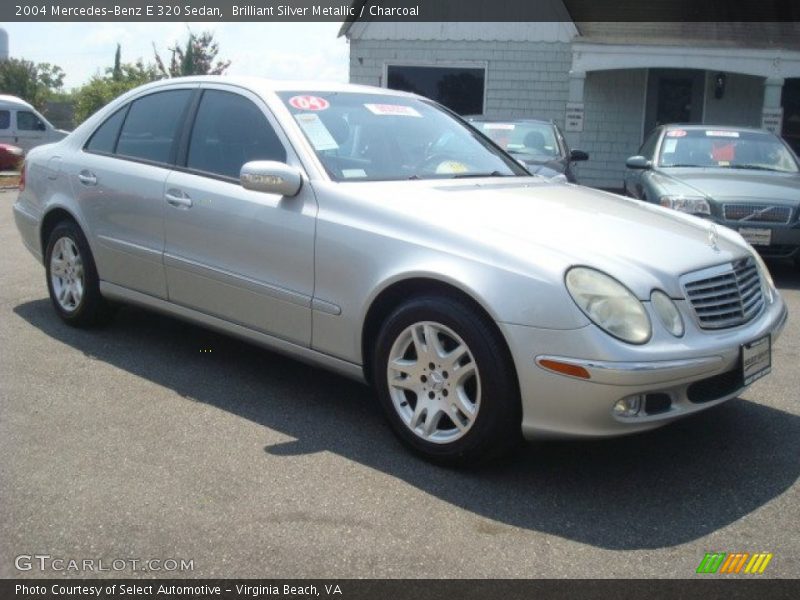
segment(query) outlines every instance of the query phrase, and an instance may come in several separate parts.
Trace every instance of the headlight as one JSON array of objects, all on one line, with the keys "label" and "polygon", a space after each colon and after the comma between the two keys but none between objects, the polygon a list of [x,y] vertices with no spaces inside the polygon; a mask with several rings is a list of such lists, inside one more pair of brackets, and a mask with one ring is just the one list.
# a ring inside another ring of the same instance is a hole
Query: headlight
[{"label": "headlight", "polygon": [[704,197],[696,196],[672,196],[669,195],[660,197],[660,205],[666,207],[683,212],[693,214],[703,214],[710,215],[710,206],[708,202]]},{"label": "headlight", "polygon": [[757,251],[753,250],[752,253],[754,259],[761,277],[763,292],[768,305],[772,303],[774,299],[773,289],[775,288],[774,282],[768,268],[762,258]]},{"label": "headlight", "polygon": [[609,334],[629,343],[642,344],[648,341],[651,335],[651,325],[647,314],[641,301],[623,285],[604,273],[585,267],[574,267],[566,274],[566,286],[572,298],[589,319]]},{"label": "headlight", "polygon": [[666,329],[675,337],[681,337],[684,333],[684,324],[679,311],[673,300],[666,294],[658,290],[654,290],[651,295],[651,304],[657,316]]}]

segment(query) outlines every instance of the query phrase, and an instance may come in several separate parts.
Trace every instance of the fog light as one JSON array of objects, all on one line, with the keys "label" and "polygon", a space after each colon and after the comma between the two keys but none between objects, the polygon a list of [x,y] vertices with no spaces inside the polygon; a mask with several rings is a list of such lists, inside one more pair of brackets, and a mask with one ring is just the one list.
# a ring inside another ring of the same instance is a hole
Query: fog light
[{"label": "fog light", "polygon": [[635,417],[640,411],[643,405],[644,397],[642,394],[621,399],[615,403],[613,410],[615,415],[621,417]]}]

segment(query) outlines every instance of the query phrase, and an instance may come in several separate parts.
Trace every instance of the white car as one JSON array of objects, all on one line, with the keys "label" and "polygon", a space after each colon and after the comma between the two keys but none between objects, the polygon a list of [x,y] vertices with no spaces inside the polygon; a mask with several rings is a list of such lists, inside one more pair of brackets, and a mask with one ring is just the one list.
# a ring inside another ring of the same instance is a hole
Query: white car
[{"label": "white car", "polygon": [[43,264],[55,312],[67,323],[88,326],[104,316],[109,301],[134,303],[212,327],[374,385],[392,428],[410,448],[439,463],[470,463],[509,449],[520,437],[613,436],[651,429],[731,399],[771,369],[771,346],[787,319],[787,310],[758,254],[735,232],[671,210],[532,175],[487,138],[441,106],[416,95],[363,86],[201,77],[161,81],[137,88],[105,107],[59,143],[30,152],[14,214],[24,243]]},{"label": "white car", "polygon": [[55,142],[64,138],[69,132],[56,128],[30,104],[14,96],[0,95],[0,143],[16,146],[26,152],[39,145]]}]

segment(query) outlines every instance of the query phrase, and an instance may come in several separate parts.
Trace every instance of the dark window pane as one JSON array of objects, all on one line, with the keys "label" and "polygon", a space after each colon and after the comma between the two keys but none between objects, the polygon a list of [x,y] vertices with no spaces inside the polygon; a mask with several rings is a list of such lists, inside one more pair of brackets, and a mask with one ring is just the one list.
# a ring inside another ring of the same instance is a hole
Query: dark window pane
[{"label": "dark window pane", "polygon": [[8,129],[10,126],[10,111],[6,110],[0,110],[0,129]]},{"label": "dark window pane", "polygon": [[251,101],[237,94],[213,90],[206,90],[203,95],[192,132],[187,161],[188,168],[238,179],[241,167],[244,163],[255,160],[269,160],[286,162],[286,152],[274,130],[260,109]]},{"label": "dark window pane", "polygon": [[116,154],[163,163],[169,162],[173,143],[178,133],[186,104],[192,93],[190,90],[178,90],[152,94],[133,102],[124,123],[117,147]]},{"label": "dark window pane", "polygon": [[640,155],[652,160],[657,143],[660,131],[658,129],[651,132],[641,147],[639,151]]},{"label": "dark window pane", "polygon": [[32,131],[40,131],[45,130],[44,124],[33,112],[27,111],[17,111],[17,127],[19,130]]},{"label": "dark window pane", "polygon": [[416,93],[435,100],[461,115],[477,115],[483,113],[484,81],[485,74],[483,69],[478,68],[419,67],[417,66],[388,66],[388,88]]},{"label": "dark window pane", "polygon": [[86,147],[87,151],[103,153],[113,153],[120,127],[124,119],[127,107],[116,112],[109,118],[95,131]]}]

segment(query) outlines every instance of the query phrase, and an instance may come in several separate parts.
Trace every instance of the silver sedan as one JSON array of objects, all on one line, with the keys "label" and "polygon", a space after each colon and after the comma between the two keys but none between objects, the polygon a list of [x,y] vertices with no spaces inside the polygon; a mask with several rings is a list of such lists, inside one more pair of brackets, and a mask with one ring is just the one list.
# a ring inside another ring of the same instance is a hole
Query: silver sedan
[{"label": "silver sedan", "polygon": [[532,175],[490,141],[445,109],[419,96],[370,87],[209,77],[166,80],[135,89],[106,106],[59,143],[34,149],[28,156],[14,213],[23,242],[43,264],[55,312],[70,325],[87,326],[106,320],[112,303],[133,303],[205,325],[374,385],[391,426],[403,442],[429,459],[448,464],[468,464],[513,448],[521,437],[610,436],[647,430],[724,402],[771,370],[771,347],[788,314],[761,258],[737,233],[683,213]]}]

